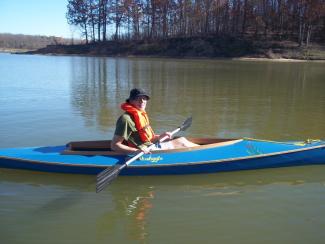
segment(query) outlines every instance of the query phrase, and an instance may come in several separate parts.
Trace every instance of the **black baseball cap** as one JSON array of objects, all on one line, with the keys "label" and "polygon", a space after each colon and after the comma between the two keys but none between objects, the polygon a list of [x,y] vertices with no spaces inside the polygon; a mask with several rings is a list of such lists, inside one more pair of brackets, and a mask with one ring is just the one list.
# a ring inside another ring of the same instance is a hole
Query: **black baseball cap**
[{"label": "black baseball cap", "polygon": [[150,97],[143,89],[135,88],[131,90],[130,93],[129,98],[125,101],[128,102],[131,100],[135,100],[137,97],[141,96],[145,96],[149,101]]}]

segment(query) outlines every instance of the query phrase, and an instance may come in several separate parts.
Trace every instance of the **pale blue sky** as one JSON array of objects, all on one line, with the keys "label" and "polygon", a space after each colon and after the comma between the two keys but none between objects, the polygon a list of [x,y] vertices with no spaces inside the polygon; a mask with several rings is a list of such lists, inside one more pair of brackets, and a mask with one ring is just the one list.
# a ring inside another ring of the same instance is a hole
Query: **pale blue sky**
[{"label": "pale blue sky", "polygon": [[53,36],[70,38],[72,37],[79,38],[79,32],[74,28],[69,26],[66,19],[67,5],[68,0],[0,0],[0,33],[24,34]]}]

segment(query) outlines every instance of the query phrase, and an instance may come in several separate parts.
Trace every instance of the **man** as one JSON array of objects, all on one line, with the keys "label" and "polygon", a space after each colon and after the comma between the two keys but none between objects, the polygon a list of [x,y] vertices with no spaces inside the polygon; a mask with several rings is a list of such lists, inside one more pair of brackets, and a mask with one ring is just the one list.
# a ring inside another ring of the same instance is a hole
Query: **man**
[{"label": "man", "polygon": [[171,139],[171,132],[166,132],[161,135],[156,135],[150,125],[148,116],[145,111],[147,103],[150,98],[148,94],[144,90],[135,88],[130,91],[129,98],[120,107],[126,112],[118,118],[116,125],[115,133],[111,143],[111,149],[118,152],[127,154],[130,153],[138,153],[142,151],[145,153],[149,153],[146,147],[154,143],[156,143],[154,150],[164,150],[177,148],[198,146],[198,145],[190,142],[183,137],[172,140],[166,142],[158,143],[159,139],[167,135]]}]

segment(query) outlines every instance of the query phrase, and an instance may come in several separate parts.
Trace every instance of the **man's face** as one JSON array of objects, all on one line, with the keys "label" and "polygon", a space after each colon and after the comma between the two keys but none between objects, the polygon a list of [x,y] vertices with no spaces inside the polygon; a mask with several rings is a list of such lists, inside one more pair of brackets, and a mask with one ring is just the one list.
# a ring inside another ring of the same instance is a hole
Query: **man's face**
[{"label": "man's face", "polygon": [[139,96],[135,99],[130,101],[130,103],[138,109],[141,110],[145,110],[147,102],[147,100],[148,100],[146,96]]}]

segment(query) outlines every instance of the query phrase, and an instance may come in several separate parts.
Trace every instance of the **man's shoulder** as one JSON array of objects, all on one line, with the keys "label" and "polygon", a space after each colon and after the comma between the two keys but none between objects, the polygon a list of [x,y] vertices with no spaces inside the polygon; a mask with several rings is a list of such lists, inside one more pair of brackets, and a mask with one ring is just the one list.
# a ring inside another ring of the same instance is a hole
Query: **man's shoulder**
[{"label": "man's shoulder", "polygon": [[118,120],[118,123],[129,123],[134,124],[134,122],[130,115],[126,113],[125,113],[121,115]]},{"label": "man's shoulder", "polygon": [[129,114],[124,114],[120,116],[116,123],[116,126],[115,135],[118,135],[123,137],[126,139],[129,137],[124,133],[128,133],[131,132],[136,131],[135,123],[134,122]]}]

